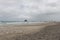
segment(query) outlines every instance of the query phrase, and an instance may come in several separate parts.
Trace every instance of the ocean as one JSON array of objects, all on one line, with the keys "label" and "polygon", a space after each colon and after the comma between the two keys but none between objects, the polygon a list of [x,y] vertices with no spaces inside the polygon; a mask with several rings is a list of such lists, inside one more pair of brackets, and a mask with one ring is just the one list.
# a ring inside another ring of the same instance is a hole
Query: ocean
[{"label": "ocean", "polygon": [[20,22],[8,21],[2,21],[1,20],[0,25],[3,24],[32,24],[41,23],[45,23],[43,22]]}]

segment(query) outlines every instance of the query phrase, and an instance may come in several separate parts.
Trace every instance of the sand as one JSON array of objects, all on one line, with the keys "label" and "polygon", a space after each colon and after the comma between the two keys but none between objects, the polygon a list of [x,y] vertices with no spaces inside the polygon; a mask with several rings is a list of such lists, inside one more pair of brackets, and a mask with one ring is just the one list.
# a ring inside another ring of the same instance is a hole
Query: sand
[{"label": "sand", "polygon": [[[43,37],[46,33],[45,33],[45,31],[48,26],[53,26],[53,25],[57,25],[57,23],[54,23],[54,22],[48,22],[48,23],[34,23],[34,24],[23,24],[23,25],[19,25],[19,24],[17,25],[17,24],[4,24],[4,25],[0,25],[0,40],[40,40],[40,39],[38,39],[39,37],[41,38],[41,40],[43,40],[43,38],[45,38],[45,37]],[[42,31],[43,29],[44,31]],[[41,32],[43,33],[41,34]],[[39,36],[40,34],[41,36]],[[48,35],[45,35],[48,36]],[[52,28],[51,28],[52,29]],[[51,30],[52,31],[52,30]],[[48,32],[49,32],[49,31]],[[46,40],[46,39],[45,40]],[[52,39],[51,40],[52,40]]]}]

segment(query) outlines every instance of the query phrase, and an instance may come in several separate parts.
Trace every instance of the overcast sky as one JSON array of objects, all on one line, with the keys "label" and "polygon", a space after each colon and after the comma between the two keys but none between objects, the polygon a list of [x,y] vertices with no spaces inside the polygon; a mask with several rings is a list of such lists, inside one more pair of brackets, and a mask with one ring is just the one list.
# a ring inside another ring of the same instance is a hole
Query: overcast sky
[{"label": "overcast sky", "polygon": [[0,0],[0,20],[7,21],[24,21],[22,20],[26,19],[30,21],[46,21],[50,20],[59,21],[60,20],[59,16],[60,18],[60,0]]}]

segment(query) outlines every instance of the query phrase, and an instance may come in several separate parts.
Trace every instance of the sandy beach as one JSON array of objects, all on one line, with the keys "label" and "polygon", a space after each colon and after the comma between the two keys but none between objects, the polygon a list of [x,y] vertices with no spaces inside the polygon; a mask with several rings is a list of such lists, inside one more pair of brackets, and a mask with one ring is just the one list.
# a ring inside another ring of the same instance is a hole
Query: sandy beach
[{"label": "sandy beach", "polygon": [[29,24],[25,23],[27,24],[6,24],[0,25],[0,35],[11,33],[22,33],[20,34],[25,33],[29,33],[37,31],[40,29],[44,28],[46,25],[45,24],[43,25],[39,23]]},{"label": "sandy beach", "polygon": [[[42,29],[46,28],[47,26],[57,25],[57,23],[54,23],[54,22],[50,22],[51,23],[47,22],[47,23],[34,23],[34,24],[23,24],[23,25],[19,25],[19,24],[5,24],[5,25],[0,25],[0,40],[28,40],[29,39],[29,40],[33,40],[33,39],[27,37],[27,39],[25,39],[27,34],[28,36],[31,35],[32,37],[34,36],[35,33],[37,33],[40,32]],[[20,38],[17,38],[17,37],[20,37]],[[35,39],[35,40],[38,40],[38,39]],[[32,34],[34,35],[32,36]],[[21,35],[19,36],[19,35]],[[25,38],[24,37],[25,37]],[[24,39],[23,38],[24,38]]]}]

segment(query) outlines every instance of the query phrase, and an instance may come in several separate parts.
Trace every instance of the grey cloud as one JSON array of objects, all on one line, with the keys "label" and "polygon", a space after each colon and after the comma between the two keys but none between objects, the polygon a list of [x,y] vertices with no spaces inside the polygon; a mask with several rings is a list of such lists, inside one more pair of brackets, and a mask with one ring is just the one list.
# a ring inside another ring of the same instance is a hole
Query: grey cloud
[{"label": "grey cloud", "polygon": [[[10,20],[11,19],[11,20],[17,20],[18,21],[20,20],[20,21],[23,21],[24,19],[28,19],[29,21],[46,21],[52,19],[56,20],[58,14],[57,13],[59,13],[60,11],[59,11],[59,8],[57,8],[55,9],[55,7],[58,7],[59,5],[57,5],[58,4],[58,2],[55,3],[55,2],[54,3],[48,3],[47,0],[0,0],[0,20]],[[58,17],[60,17],[60,13]],[[53,18],[51,16],[53,15]],[[29,18],[30,16],[31,18]],[[55,19],[54,19],[55,16]],[[54,1],[54,0],[53,0]],[[47,2],[47,3],[46,2]],[[57,15],[56,14],[57,14]],[[58,19],[59,20],[59,19]]]},{"label": "grey cloud", "polygon": [[47,6],[56,7],[58,5],[55,3],[51,3],[47,4]]}]

